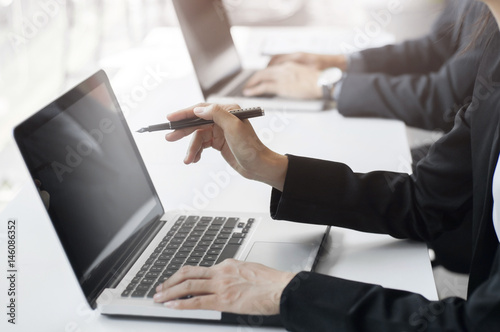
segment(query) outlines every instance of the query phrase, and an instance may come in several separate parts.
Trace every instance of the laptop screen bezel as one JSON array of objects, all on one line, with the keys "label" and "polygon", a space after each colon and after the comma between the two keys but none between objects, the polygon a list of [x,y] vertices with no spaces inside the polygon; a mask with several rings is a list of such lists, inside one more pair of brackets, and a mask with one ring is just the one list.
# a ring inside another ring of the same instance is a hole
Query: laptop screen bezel
[{"label": "laptop screen bezel", "polygon": [[71,258],[70,252],[64,238],[52,218],[51,213],[47,211],[75,275],[90,306],[95,309],[97,299],[104,289],[117,282],[117,278],[121,278],[125,266],[129,267],[131,258],[136,258],[134,254],[143,243],[148,234],[148,229],[152,228],[164,214],[164,209],[135,142],[111,86],[108,78],[103,70],[100,70],[46,106],[14,128],[14,137],[23,158],[34,183],[35,175],[35,170],[31,169],[28,150],[24,145],[24,139],[89,93],[98,87],[104,84],[126,134],[134,153],[146,179],[154,200],[154,205],[142,222],[135,233],[127,239],[128,245],[117,262],[97,275],[91,275],[85,280],[81,282]]}]

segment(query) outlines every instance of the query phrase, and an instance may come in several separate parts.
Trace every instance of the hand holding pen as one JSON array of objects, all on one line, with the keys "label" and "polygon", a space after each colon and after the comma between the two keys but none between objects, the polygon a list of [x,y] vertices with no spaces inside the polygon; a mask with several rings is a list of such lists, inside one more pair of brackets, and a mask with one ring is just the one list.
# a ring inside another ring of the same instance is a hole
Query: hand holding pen
[{"label": "hand holding pen", "polygon": [[213,122],[214,126],[194,127],[179,129],[169,133],[165,137],[167,141],[173,142],[193,134],[183,163],[189,164],[199,162],[204,149],[212,148],[220,152],[225,161],[240,174],[246,178],[266,183],[278,189],[282,190],[288,164],[288,158],[271,150],[261,142],[249,121],[240,119],[229,113],[238,106],[236,105],[199,104],[168,115],[168,119],[176,121],[187,119],[191,119],[195,116]]}]

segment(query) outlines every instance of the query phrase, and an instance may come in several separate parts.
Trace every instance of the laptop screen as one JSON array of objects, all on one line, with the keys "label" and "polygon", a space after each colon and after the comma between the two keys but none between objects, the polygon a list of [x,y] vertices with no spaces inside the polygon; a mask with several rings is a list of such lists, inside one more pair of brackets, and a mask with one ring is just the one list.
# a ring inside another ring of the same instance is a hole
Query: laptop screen
[{"label": "laptop screen", "polygon": [[137,236],[152,220],[163,212],[161,205],[105,75],[102,70],[50,104],[15,129],[15,137],[30,172],[40,192],[43,201],[76,275],[88,299],[94,295],[99,285],[110,280],[138,242]]},{"label": "laptop screen", "polygon": [[174,4],[182,32],[200,85],[206,97],[208,91],[218,83],[241,70],[241,63],[230,33],[230,24],[227,17],[221,0],[174,0]]}]

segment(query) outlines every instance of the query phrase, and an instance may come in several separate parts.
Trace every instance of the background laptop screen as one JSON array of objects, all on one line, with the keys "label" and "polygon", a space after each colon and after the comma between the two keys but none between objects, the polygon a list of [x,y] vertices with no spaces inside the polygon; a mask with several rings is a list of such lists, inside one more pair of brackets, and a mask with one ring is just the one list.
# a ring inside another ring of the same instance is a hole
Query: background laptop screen
[{"label": "background laptop screen", "polygon": [[204,1],[196,0],[179,0],[174,2],[177,15],[191,58],[194,67],[201,87],[203,91],[209,90],[217,83],[241,70],[241,64],[230,33],[230,25],[221,0],[208,0]]},{"label": "background laptop screen", "polygon": [[[85,83],[98,81],[96,84],[82,84],[45,108],[16,129],[16,139],[33,178],[42,192],[50,217],[84,291],[92,292],[97,283],[101,283],[120,260],[130,247],[134,234],[162,210],[153,187],[148,177],[114,97],[111,93],[104,75],[101,71]],[[95,79],[99,76],[103,77],[106,83]]]}]

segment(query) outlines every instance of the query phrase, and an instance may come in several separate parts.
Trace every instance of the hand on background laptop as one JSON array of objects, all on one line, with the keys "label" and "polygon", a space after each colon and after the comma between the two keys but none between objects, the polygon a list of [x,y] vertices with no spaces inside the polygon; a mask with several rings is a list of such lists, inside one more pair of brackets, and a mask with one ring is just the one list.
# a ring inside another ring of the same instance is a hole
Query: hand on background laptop
[{"label": "hand on background laptop", "polygon": [[267,68],[257,72],[249,79],[243,92],[245,96],[255,96],[267,94],[274,94],[281,97],[305,99],[318,99],[322,97],[322,90],[317,83],[321,71],[327,68],[337,67],[345,71],[347,64],[347,59],[345,55],[329,55],[306,53],[301,53],[284,54],[276,55],[272,57]]},{"label": "hand on background laptop", "polygon": [[176,309],[197,309],[214,310],[242,314],[265,315],[272,315],[279,314],[281,295],[284,289],[296,274],[289,272],[283,272],[255,263],[242,262],[232,259],[228,259],[219,264],[208,268],[193,266],[185,266],[156,289],[157,293],[154,297],[154,302],[165,302],[166,307]]},{"label": "hand on background laptop", "polygon": [[260,141],[248,120],[242,120],[227,112],[241,108],[237,105],[224,105],[201,103],[167,115],[168,121],[176,121],[198,116],[204,119],[212,120],[216,123],[198,127],[175,130],[165,136],[167,141],[175,141],[194,133],[183,163],[189,164],[199,162],[204,149],[211,147],[219,151],[228,164],[244,177],[271,185],[277,189],[282,191],[288,164],[287,157],[274,152],[268,148]]},{"label": "hand on background laptop", "polygon": [[317,83],[321,71],[304,65],[292,62],[286,62],[284,63],[268,67],[255,73],[248,81],[243,91],[244,96],[256,96],[270,94],[287,98],[310,99],[318,99],[322,97],[322,89]]}]

